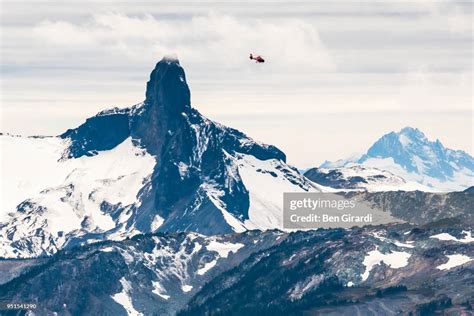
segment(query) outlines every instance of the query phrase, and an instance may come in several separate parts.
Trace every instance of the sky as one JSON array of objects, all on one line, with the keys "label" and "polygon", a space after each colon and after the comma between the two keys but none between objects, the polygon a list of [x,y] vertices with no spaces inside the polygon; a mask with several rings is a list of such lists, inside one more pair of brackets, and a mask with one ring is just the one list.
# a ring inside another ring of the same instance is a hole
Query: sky
[{"label": "sky", "polygon": [[[194,107],[209,118],[240,130],[257,140],[278,146],[285,152],[290,163],[300,168],[317,166],[324,161],[350,157],[364,152],[383,134],[408,126],[417,127],[431,139],[439,139],[448,148],[461,149],[473,155],[473,54],[472,1],[430,0],[393,1],[388,0],[354,1],[64,1],[2,0],[0,56],[1,74],[1,132],[26,135],[57,135],[69,128],[80,125],[86,118],[106,108],[129,106],[143,101],[149,73],[164,55],[177,54],[186,73]],[[250,52],[263,55],[265,64],[256,64],[247,59]]]}]

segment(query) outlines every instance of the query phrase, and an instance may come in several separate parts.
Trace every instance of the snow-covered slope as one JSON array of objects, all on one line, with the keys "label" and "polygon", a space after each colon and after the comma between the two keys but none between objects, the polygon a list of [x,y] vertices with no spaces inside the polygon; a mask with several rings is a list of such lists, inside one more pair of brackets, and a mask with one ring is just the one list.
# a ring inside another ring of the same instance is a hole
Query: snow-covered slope
[{"label": "snow-covered slope", "polygon": [[[0,256],[5,257],[23,256],[21,257],[35,256],[45,253],[51,253],[62,247],[71,237],[79,237],[86,234],[102,234],[114,231],[123,226],[128,218],[127,210],[139,204],[138,192],[149,179],[155,164],[155,159],[145,151],[133,145],[130,137],[114,148],[91,157],[86,156],[70,159],[62,159],[69,142],[58,137],[38,138],[13,137],[6,135],[0,137],[1,147],[9,150],[4,163],[5,176],[3,180],[1,206],[4,224],[0,224]],[[128,234],[132,231],[133,227],[127,227]]]},{"label": "snow-covered slope", "polygon": [[445,148],[439,140],[431,141],[418,129],[407,127],[398,132],[392,132],[385,135],[372,145],[366,153],[357,159],[340,160],[335,163],[326,162],[321,165],[322,168],[328,168],[345,167],[357,165],[387,170],[408,181],[414,181],[438,191],[462,191],[474,184],[474,158],[464,151]]},{"label": "snow-covered slope", "polygon": [[146,100],[129,108],[105,110],[88,119],[81,126],[69,130],[57,137],[25,137],[1,136],[3,163],[0,232],[0,257],[24,257],[51,254],[61,248],[103,239],[122,239],[140,232],[172,232],[191,231],[206,234],[240,232],[250,229],[265,229],[282,228],[282,192],[320,191],[320,187],[310,182],[294,168],[287,166],[285,154],[273,146],[260,143],[238,131],[207,119],[191,107],[190,94],[184,71],[176,59],[165,58],[156,65],[147,84]]},{"label": "snow-covered slope", "polygon": [[46,188],[56,186],[62,184],[65,178],[64,168],[57,168],[62,154],[68,145],[66,140],[56,137],[33,138],[7,135],[0,135],[1,161],[1,167],[2,181],[0,181],[0,222],[6,218],[7,212],[15,210],[16,206],[26,199]]},{"label": "snow-covered slope", "polygon": [[250,155],[237,154],[236,161],[240,175],[245,186],[249,191],[249,219],[245,221],[244,225],[249,229],[266,229],[283,228],[282,208],[283,192],[317,192],[326,191],[324,187],[312,183],[298,173],[297,169],[289,166],[276,159],[262,161]]},{"label": "snow-covered slope", "polygon": [[343,190],[365,190],[374,192],[379,191],[412,191],[416,190],[423,191],[433,191],[433,189],[413,181],[408,181],[388,171],[359,165],[344,167],[331,169],[327,168],[312,168],[306,171],[304,175],[312,181],[321,185]]}]

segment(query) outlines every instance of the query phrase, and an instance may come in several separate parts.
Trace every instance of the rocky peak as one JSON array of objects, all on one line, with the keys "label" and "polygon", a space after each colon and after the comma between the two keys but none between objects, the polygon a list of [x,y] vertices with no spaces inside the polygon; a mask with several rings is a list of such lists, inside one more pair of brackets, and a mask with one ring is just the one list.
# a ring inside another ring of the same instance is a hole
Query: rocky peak
[{"label": "rocky peak", "polygon": [[167,144],[176,143],[173,139],[178,141],[181,145],[192,146],[189,131],[182,131],[187,125],[186,116],[191,112],[190,91],[187,84],[184,70],[180,65],[178,59],[174,58],[166,57],[157,63],[154,69],[151,73],[146,89],[146,99],[142,108],[139,108],[130,118],[131,133],[133,138],[139,141],[142,146],[146,148],[152,154],[159,157]]},{"label": "rocky peak", "polygon": [[452,178],[455,172],[466,170],[471,173],[474,168],[474,160],[470,155],[462,151],[455,151],[444,147],[439,140],[431,141],[417,128],[406,127],[398,132],[392,132],[383,136],[373,145],[369,149],[366,154],[361,157],[358,162],[363,163],[368,160],[374,158],[392,158],[395,163],[399,165],[408,172],[436,178],[440,181],[446,181]]},{"label": "rocky peak", "polygon": [[[223,216],[222,209],[241,221],[249,220],[249,194],[239,174],[237,162],[243,155],[250,155],[262,161],[271,159],[284,163],[286,157],[278,148],[257,142],[240,132],[207,119],[191,107],[190,90],[186,82],[185,72],[176,57],[165,57],[154,67],[147,84],[145,101],[126,109],[115,109],[104,111],[89,119],[82,125],[63,134],[70,143],[66,158],[100,154],[101,150],[114,148],[130,137],[134,145],[142,148],[157,160],[149,181],[138,194],[140,205],[129,219],[139,231],[155,231],[151,224],[158,217],[165,220],[159,228],[163,231],[173,231],[190,230],[202,233],[229,232],[234,231]],[[293,185],[304,186],[301,175],[294,175],[302,181],[293,181]],[[290,179],[294,171],[284,167],[286,176]]]},{"label": "rocky peak", "polygon": [[427,140],[427,139],[424,133],[417,128],[410,127],[406,127],[402,129],[401,129],[399,133],[395,133],[399,135],[397,136],[404,135],[413,139],[416,140],[416,139],[423,140]]},{"label": "rocky peak", "polygon": [[185,73],[183,69],[180,65],[178,59],[174,59],[169,57],[165,57],[161,61],[157,63],[150,75],[150,79],[147,83],[145,107],[155,107],[159,114],[168,113],[180,113],[190,108],[190,91],[186,81]]}]

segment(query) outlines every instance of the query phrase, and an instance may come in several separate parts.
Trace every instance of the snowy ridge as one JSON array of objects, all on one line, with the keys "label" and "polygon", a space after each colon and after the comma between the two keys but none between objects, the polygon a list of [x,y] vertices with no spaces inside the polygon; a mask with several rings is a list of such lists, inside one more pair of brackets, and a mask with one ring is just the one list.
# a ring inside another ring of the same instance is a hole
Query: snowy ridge
[{"label": "snowy ridge", "polygon": [[328,168],[312,168],[306,171],[304,175],[309,179],[316,183],[344,191],[347,190],[363,190],[372,192],[389,191],[414,191],[416,190],[428,192],[433,191],[433,189],[413,181],[408,181],[388,171],[376,168],[367,167],[362,165],[349,165],[346,167],[342,167],[330,169]]}]

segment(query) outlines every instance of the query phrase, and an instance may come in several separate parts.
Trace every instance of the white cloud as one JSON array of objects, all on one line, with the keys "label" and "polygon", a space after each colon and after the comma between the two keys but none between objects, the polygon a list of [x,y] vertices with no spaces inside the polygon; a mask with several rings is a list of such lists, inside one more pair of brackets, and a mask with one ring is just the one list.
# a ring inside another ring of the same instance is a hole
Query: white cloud
[{"label": "white cloud", "polygon": [[442,73],[434,73],[420,67],[420,69],[416,71],[406,73],[399,87],[399,92],[395,102],[395,107],[400,110],[419,112],[425,112],[462,111],[468,112],[472,110],[472,72]]},{"label": "white cloud", "polygon": [[440,24],[444,26],[450,31],[454,33],[468,33],[472,32],[472,17],[470,13],[463,11],[468,7],[472,6],[472,2],[468,0],[468,1],[438,0],[412,0],[411,4],[423,9],[428,10],[432,17],[437,18]]},{"label": "white cloud", "polygon": [[210,59],[221,68],[249,66],[247,58],[249,52],[263,54],[269,62],[296,70],[333,69],[334,64],[328,51],[324,46],[314,25],[300,20],[271,21],[258,19],[238,19],[232,16],[210,11],[210,14],[194,16],[188,19],[173,19],[161,20],[149,15],[133,16],[116,13],[104,13],[93,15],[89,20],[76,23],[65,21],[42,21],[34,27],[33,34],[37,40],[53,45],[55,50],[62,49],[69,51],[86,51],[90,54],[94,50],[111,49],[115,54],[120,53],[132,59],[142,59],[144,54],[151,52],[156,56],[175,52],[188,63],[199,63]]}]

